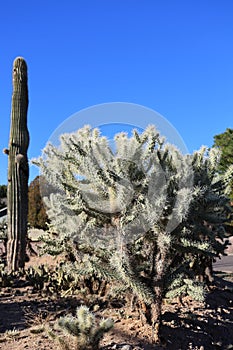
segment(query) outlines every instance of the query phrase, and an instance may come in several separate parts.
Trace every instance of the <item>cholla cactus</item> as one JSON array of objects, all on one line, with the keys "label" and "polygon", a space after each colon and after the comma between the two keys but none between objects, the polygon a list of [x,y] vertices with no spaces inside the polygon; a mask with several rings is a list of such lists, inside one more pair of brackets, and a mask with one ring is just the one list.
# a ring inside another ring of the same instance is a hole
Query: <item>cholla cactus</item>
[{"label": "cholla cactus", "polygon": [[215,178],[218,154],[214,151],[208,153],[205,148],[192,155],[183,155],[173,146],[166,143],[153,126],[148,127],[141,135],[134,131],[132,138],[123,133],[115,135],[115,150],[111,148],[108,140],[100,135],[99,131],[87,126],[72,134],[61,135],[61,146],[57,148],[50,144],[44,149],[44,156],[34,162],[39,165],[46,180],[58,188],[46,201],[52,232],[57,234],[47,237],[48,252],[55,254],[72,249],[73,254],[81,263],[85,262],[95,274],[98,268],[100,275],[114,279],[129,288],[139,299],[147,304],[147,319],[152,326],[153,342],[158,342],[162,305],[162,300],[166,292],[188,293],[200,300],[204,300],[204,289],[197,283],[192,283],[191,279],[195,282],[195,271],[190,264],[202,257],[213,257],[215,253],[216,234],[226,220],[227,211],[223,191],[218,185],[225,186],[228,180]]},{"label": "cholla cactus", "polygon": [[[79,306],[76,311],[76,317],[71,316],[67,316],[59,319],[58,324],[61,328],[64,331],[75,338],[76,346],[76,350],[95,350],[99,349],[99,345],[100,341],[103,337],[104,333],[109,331],[113,326],[113,321],[110,319],[103,319],[98,324],[94,314],[90,312],[86,306]],[[68,342],[62,337],[57,337],[52,334],[53,338],[58,340],[62,348],[67,350],[71,349]]]}]

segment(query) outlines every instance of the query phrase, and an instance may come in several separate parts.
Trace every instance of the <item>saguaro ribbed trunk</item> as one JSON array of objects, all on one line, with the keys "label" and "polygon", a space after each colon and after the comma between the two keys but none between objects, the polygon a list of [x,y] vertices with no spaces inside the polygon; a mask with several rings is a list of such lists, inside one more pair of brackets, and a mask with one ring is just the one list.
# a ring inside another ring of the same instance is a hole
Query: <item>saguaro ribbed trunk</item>
[{"label": "saguaro ribbed trunk", "polygon": [[28,201],[28,180],[29,172],[27,152],[29,143],[29,134],[27,126],[28,93],[27,78],[27,66],[25,60],[20,57],[15,59],[13,66],[13,88],[11,112],[11,123],[8,156],[8,178],[7,201],[8,232],[7,255],[7,265],[10,272],[24,267],[25,262],[27,229]]}]

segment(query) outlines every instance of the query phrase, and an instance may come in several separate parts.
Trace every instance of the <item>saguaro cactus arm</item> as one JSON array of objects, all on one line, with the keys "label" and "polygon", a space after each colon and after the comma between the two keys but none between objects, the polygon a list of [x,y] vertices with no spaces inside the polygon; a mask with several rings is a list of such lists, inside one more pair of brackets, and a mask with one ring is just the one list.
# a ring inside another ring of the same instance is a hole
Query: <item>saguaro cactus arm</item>
[{"label": "saguaro cactus arm", "polygon": [[11,112],[11,121],[8,157],[8,191],[7,189],[8,227],[7,262],[8,270],[12,271],[24,266],[26,249],[27,224],[28,204],[28,177],[29,173],[27,152],[29,144],[29,134],[27,126],[28,95],[27,76],[27,66],[25,60],[20,57],[15,59],[13,66],[13,88]]}]

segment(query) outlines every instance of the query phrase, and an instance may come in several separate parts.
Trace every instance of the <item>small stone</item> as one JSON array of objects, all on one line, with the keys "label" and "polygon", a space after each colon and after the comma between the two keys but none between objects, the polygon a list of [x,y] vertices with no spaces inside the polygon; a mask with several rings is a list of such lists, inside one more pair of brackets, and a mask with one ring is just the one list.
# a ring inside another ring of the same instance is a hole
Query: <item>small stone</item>
[{"label": "small stone", "polygon": [[99,310],[100,308],[101,307],[97,304],[96,303],[93,307],[93,311],[95,312]]},{"label": "small stone", "polygon": [[31,286],[27,288],[27,293],[29,294],[33,294],[34,291],[33,286],[32,288]]},{"label": "small stone", "polygon": [[230,314],[230,311],[227,309],[223,308],[222,311],[227,314]]},{"label": "small stone", "polygon": [[131,345],[125,345],[120,349],[123,350],[132,350],[132,349]]}]

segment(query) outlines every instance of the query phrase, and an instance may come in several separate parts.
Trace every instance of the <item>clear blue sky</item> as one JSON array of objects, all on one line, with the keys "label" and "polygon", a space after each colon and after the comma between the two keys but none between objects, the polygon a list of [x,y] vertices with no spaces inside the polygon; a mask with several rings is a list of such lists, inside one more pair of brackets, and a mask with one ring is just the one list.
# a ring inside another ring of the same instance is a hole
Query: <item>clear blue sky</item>
[{"label": "clear blue sky", "polygon": [[[23,56],[27,60],[29,76],[29,103],[28,124],[31,138],[28,158],[37,157],[56,128],[67,118],[78,111],[96,104],[119,101],[139,104],[155,110],[165,117],[178,130],[190,152],[197,149],[202,145],[212,146],[213,136],[233,126],[233,0],[67,0],[15,1],[1,1],[0,8],[0,117],[1,122],[0,139],[2,149],[8,145],[12,83],[11,75],[13,61],[18,56]],[[7,175],[7,157],[0,153],[0,184],[6,183]],[[30,179],[34,178],[34,169]]]}]

